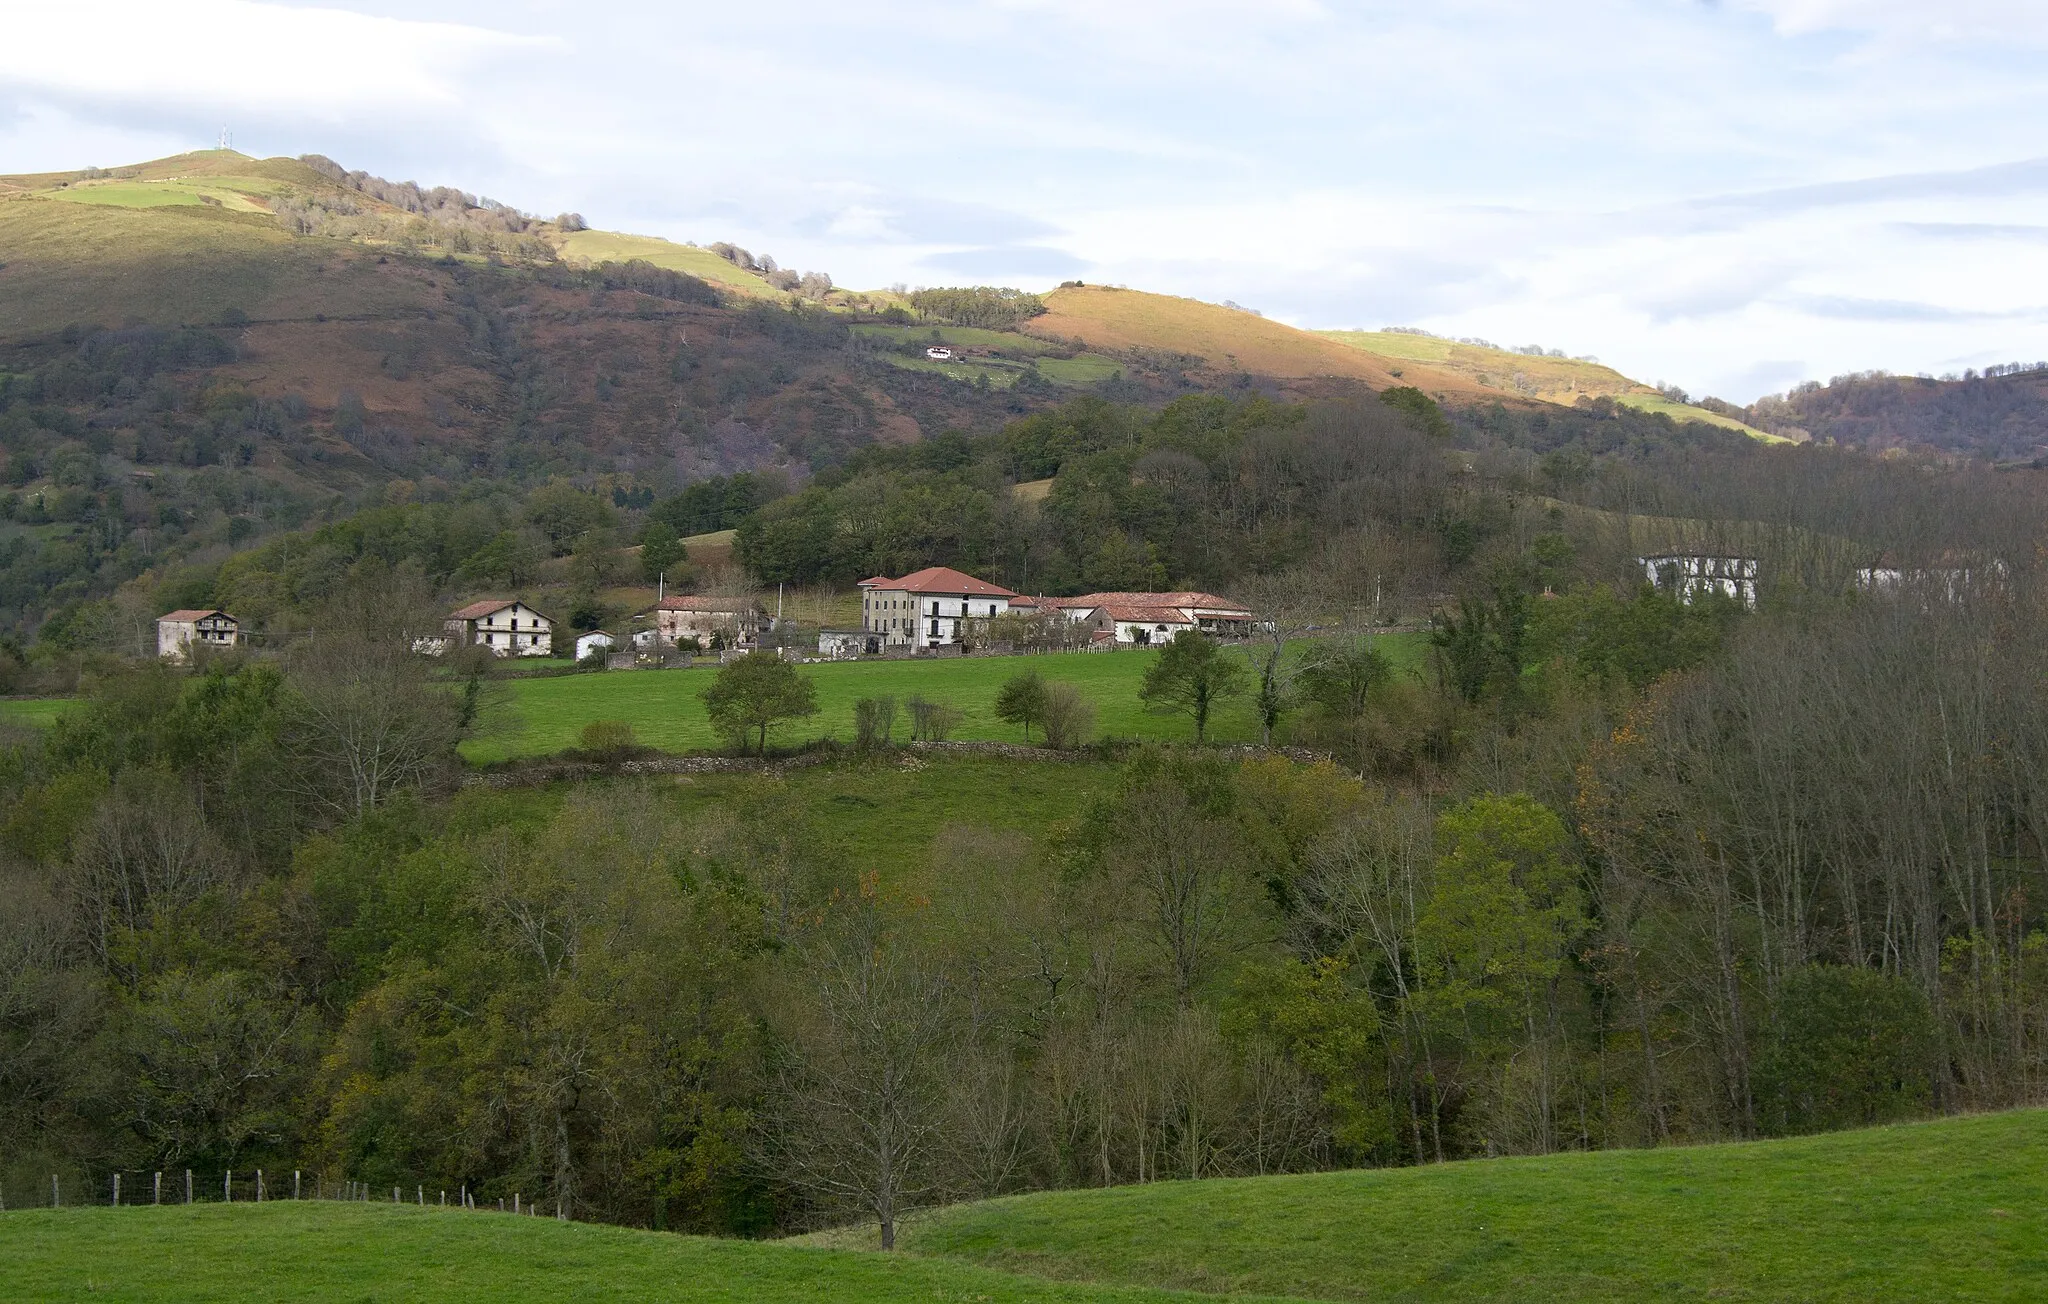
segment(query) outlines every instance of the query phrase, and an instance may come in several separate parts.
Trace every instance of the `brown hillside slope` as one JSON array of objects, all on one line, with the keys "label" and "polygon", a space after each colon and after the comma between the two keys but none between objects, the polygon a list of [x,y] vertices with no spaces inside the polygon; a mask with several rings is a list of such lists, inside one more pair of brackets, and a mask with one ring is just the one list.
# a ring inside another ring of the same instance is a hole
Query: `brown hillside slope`
[{"label": "brown hillside slope", "polygon": [[1249,374],[1283,381],[1306,382],[1334,378],[1364,383],[1376,389],[1407,385],[1418,387],[1443,401],[1458,402],[1501,396],[1466,377],[1424,365],[1393,363],[1347,345],[1249,313],[1194,300],[1123,289],[1088,286],[1062,288],[1044,297],[1048,312],[1026,323],[1025,331],[1043,337],[1080,340],[1090,348],[1113,352],[1146,351],[1190,356],[1219,376]]}]

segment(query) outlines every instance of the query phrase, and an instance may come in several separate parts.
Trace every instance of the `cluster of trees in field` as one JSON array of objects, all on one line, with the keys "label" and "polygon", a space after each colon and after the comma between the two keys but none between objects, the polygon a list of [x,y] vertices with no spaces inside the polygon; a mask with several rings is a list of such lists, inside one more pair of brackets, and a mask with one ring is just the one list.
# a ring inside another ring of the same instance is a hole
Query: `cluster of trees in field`
[{"label": "cluster of trees in field", "polygon": [[[920,865],[882,870],[845,854],[827,802],[789,778],[704,803],[654,782],[451,794],[452,743],[492,719],[495,687],[476,665],[436,681],[402,646],[432,608],[406,576],[358,571],[320,613],[320,634],[273,658],[113,673],[47,735],[9,737],[0,792],[0,1182],[72,1168],[314,1168],[353,1180],[558,1198],[576,1217],[747,1235],[858,1216],[884,1225],[922,1203],[1031,1189],[1783,1134],[2038,1101],[2048,1032],[2048,829],[2048,634],[2031,565],[1961,594],[1815,599],[1753,613],[1641,592],[1540,600],[1508,587],[1470,597],[1424,676],[1395,675],[1371,644],[1313,637],[1287,699],[1339,758],[1314,764],[1205,749],[1131,749],[1075,774],[1099,794],[1076,820],[1048,822],[990,796],[958,798]],[[733,731],[759,738],[743,698],[802,692],[798,670],[763,656],[730,674]],[[1043,723],[1049,687],[1021,675],[1004,694],[1005,718]],[[847,765],[897,765],[877,701]],[[1192,712],[1198,654],[1147,691]],[[1211,648],[1232,666],[1208,692],[1256,692],[1256,659]]]},{"label": "cluster of trees in field", "polygon": [[922,319],[961,326],[998,330],[1013,330],[1025,321],[1045,313],[1045,305],[1039,296],[1010,287],[975,287],[922,288],[910,292],[907,297],[912,309]]},{"label": "cluster of trees in field", "polygon": [[[556,259],[553,245],[539,234],[543,221],[513,207],[451,187],[422,187],[411,181],[394,183],[361,170],[349,170],[322,155],[305,155],[299,161],[344,189],[342,193],[315,190],[286,192],[273,203],[273,211],[295,234],[395,242],[407,248],[439,248],[454,252],[498,255],[545,264]],[[361,195],[408,215],[394,220],[380,209],[354,201],[348,192]],[[556,221],[565,230],[583,229],[581,217],[566,213]]]},{"label": "cluster of trees in field", "polygon": [[821,271],[799,272],[792,268],[783,268],[772,256],[764,254],[757,258],[744,248],[722,241],[707,246],[708,250],[743,270],[754,272],[777,289],[796,294],[807,300],[823,300],[834,288],[830,274]]}]

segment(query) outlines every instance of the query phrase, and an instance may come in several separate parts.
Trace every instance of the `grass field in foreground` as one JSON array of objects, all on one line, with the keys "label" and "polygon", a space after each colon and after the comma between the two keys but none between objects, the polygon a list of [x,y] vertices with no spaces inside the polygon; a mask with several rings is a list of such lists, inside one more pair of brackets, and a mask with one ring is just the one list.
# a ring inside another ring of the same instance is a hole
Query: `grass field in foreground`
[{"label": "grass field in foreground", "polygon": [[0,1215],[0,1294],[13,1304],[93,1298],[132,1301],[498,1301],[511,1304],[576,1300],[675,1301],[685,1304],[802,1301],[987,1301],[992,1304],[1186,1300],[1190,1297],[1149,1290],[1057,1284],[956,1263],[771,1243],[713,1240],[498,1214],[374,1204],[272,1202],[264,1205],[14,1211]]},{"label": "grass field in foreground", "polygon": [[1163,1184],[1024,1196],[942,1210],[908,1228],[904,1240],[914,1252],[1070,1279],[1282,1294],[1336,1300],[2035,1300],[2048,1298],[2048,1111],[2028,1110],[1765,1143],[1474,1161],[1424,1168]]},{"label": "grass field in foreground", "polygon": [[[1097,707],[1097,737],[1169,740],[1192,740],[1192,724],[1184,714],[1153,711],[1137,698],[1145,670],[1157,653],[1129,650],[1116,652],[1076,652],[1027,657],[986,657],[821,663],[801,668],[816,686],[819,714],[772,731],[771,742],[786,745],[824,737],[851,738],[853,705],[863,697],[894,696],[899,701],[898,738],[908,737],[908,721],[902,705],[913,693],[960,708],[966,717],[952,736],[958,740],[1023,741],[1021,730],[995,718],[995,699],[1004,681],[1033,669],[1049,680],[1075,683]],[[676,752],[721,747],[724,742],[712,730],[698,695],[710,686],[717,670],[708,667],[685,670],[615,671],[512,682],[514,726],[463,745],[464,757],[480,763],[558,751],[575,745],[583,726],[597,720],[628,720],[641,743]],[[1249,696],[1225,702],[1211,719],[1210,736],[1219,741],[1255,741],[1259,733]],[[1424,649],[1420,635],[1387,635],[1381,644],[1399,667],[1418,665]]]}]

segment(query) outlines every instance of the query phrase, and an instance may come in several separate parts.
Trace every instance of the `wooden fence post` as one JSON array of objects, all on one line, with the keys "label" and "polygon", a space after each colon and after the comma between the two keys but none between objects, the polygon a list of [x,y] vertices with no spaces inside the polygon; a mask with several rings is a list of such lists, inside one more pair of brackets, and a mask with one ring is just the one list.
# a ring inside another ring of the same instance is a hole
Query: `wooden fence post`
[{"label": "wooden fence post", "polygon": [[301,1197],[301,1170],[295,1169],[294,1172],[293,1195],[293,1200],[298,1201]]},{"label": "wooden fence post", "polygon": [[61,1207],[61,1192],[58,1175],[53,1174],[51,1178],[52,1192],[52,1207]]},{"label": "wooden fence post", "polygon": [[188,1206],[194,1202],[193,1172],[188,1167],[185,1171],[185,1202]]},{"label": "wooden fence post", "polygon": [[265,1188],[263,1171],[259,1168],[256,1172],[256,1200],[260,1203],[264,1201],[265,1195]]},{"label": "wooden fence post", "polygon": [[117,1171],[112,1175],[112,1199],[111,1203],[113,1207],[119,1207],[120,1201],[121,1174]]},{"label": "wooden fence post", "polygon": [[416,1203],[418,1207],[424,1207],[423,1185],[416,1185]]},{"label": "wooden fence post", "polygon": [[224,1189],[224,1203],[232,1203],[232,1170],[227,1170],[224,1176],[223,1191]]},{"label": "wooden fence post", "polygon": [[441,1189],[439,1193],[439,1207],[445,1209],[446,1205],[446,1194],[445,1189]]},{"label": "wooden fence post", "polygon": [[161,1205],[161,1182],[162,1174],[160,1170],[153,1173],[152,1196],[152,1205]]},{"label": "wooden fence post", "polygon": [[392,1189],[392,1202],[396,1204],[401,1202],[400,1191],[400,1187],[394,1186]]},{"label": "wooden fence post", "polygon": [[513,1206],[512,1211],[516,1216],[520,1211],[520,1193],[516,1192],[513,1198]]}]

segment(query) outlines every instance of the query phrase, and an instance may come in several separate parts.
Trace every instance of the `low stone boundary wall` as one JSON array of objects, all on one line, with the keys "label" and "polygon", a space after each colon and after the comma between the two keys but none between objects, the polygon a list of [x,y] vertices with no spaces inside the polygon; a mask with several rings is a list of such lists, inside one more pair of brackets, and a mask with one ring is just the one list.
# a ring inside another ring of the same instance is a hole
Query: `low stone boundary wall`
[{"label": "low stone boundary wall", "polygon": [[[660,755],[613,761],[575,760],[539,760],[503,769],[470,773],[463,777],[462,787],[501,789],[540,786],[550,783],[621,776],[732,773],[777,774],[860,757],[853,749],[819,749],[787,756],[762,758],[707,755]],[[1120,759],[1143,743],[1122,742],[1061,751],[1015,743],[987,741],[948,741],[899,744],[871,755],[876,760],[914,758],[927,755],[985,756],[1027,762],[1080,763]],[[1241,759],[1275,755],[1305,764],[1329,760],[1329,755],[1308,748],[1233,744],[1206,748],[1218,754]]]}]

